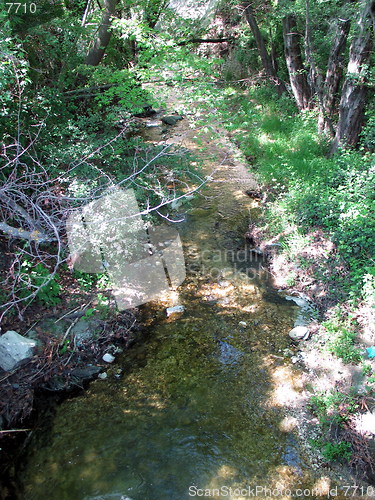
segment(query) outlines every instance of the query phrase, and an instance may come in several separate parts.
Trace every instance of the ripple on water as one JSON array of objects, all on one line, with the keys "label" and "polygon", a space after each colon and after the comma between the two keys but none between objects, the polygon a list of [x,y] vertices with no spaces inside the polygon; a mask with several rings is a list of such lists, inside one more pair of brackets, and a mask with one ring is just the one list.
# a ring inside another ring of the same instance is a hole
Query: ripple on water
[{"label": "ripple on water", "polygon": [[[203,488],[257,484],[299,484],[301,471],[306,476],[306,468],[299,458],[298,446],[287,438],[291,430],[284,425],[284,406],[273,396],[284,372],[278,370],[279,353],[289,345],[287,333],[294,323],[295,309],[284,299],[279,299],[270,286],[259,262],[251,268],[228,259],[228,249],[238,250],[248,223],[248,210],[253,202],[242,192],[252,183],[243,168],[236,182],[220,182],[207,187],[207,208],[195,205],[180,228],[186,254],[188,277],[180,291],[179,301],[185,306],[185,313],[177,319],[161,316],[148,327],[147,339],[141,347],[138,361],[136,348],[117,362],[124,370],[124,377],[119,381],[110,376],[106,380],[94,382],[83,396],[65,402],[58,407],[50,432],[39,433],[29,451],[28,463],[22,477],[27,500],[97,500],[102,499],[163,500],[188,499],[191,484]],[[228,180],[228,169],[220,169],[220,180]],[[285,370],[286,378],[294,378]]]}]

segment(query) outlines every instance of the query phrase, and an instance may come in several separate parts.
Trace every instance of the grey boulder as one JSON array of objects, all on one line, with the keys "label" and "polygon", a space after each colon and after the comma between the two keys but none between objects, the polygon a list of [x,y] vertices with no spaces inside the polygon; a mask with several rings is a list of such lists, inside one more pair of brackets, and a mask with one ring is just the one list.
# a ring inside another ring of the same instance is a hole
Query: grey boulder
[{"label": "grey boulder", "polygon": [[0,337],[0,367],[7,372],[19,367],[23,363],[32,357],[34,349],[37,343],[35,340],[24,337],[13,331],[8,331]]}]

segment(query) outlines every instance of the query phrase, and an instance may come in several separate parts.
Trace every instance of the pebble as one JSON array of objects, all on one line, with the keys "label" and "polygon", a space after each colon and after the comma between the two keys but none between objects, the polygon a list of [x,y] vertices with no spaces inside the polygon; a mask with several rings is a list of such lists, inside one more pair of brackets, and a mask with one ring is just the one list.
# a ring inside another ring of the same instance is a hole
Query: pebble
[{"label": "pebble", "polygon": [[103,380],[107,378],[108,376],[109,375],[105,372],[103,372],[99,374],[98,377],[99,378]]},{"label": "pebble", "polygon": [[107,353],[105,354],[104,354],[102,358],[103,360],[104,361],[108,363],[113,363],[115,359],[116,358],[112,355],[108,353]]},{"label": "pebble", "polygon": [[185,309],[186,308],[182,305],[175,305],[177,306],[169,307],[166,309],[166,313],[168,317],[173,314],[175,313],[179,313],[184,311]]},{"label": "pebble", "polygon": [[240,321],[239,324],[240,326],[245,327],[247,326],[247,323],[243,321]]}]

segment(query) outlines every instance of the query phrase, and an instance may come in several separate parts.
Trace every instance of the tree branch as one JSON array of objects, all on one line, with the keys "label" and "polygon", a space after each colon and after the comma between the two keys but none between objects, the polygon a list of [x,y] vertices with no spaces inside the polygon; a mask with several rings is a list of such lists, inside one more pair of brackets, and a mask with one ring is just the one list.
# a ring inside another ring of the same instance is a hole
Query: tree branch
[{"label": "tree branch", "polygon": [[15,228],[3,222],[0,222],[0,230],[6,234],[14,238],[32,241],[39,243],[50,242],[54,240],[38,230],[31,231],[27,231],[20,228]]},{"label": "tree branch", "polygon": [[180,42],[177,43],[178,46],[183,46],[192,43],[196,43],[200,44],[207,43],[215,43],[232,42],[236,40],[236,38],[234,37],[228,37],[226,38],[217,38],[207,39],[195,38]]}]

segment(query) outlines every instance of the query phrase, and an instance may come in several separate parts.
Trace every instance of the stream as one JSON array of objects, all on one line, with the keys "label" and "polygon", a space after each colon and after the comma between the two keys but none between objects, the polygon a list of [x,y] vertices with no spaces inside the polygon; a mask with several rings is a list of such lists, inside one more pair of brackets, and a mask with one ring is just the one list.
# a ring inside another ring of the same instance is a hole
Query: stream
[{"label": "stream", "polygon": [[[28,451],[27,464],[21,476],[26,500],[174,500],[202,496],[202,489],[212,498],[246,499],[244,488],[258,488],[257,497],[267,497],[266,487],[279,491],[278,498],[293,498],[289,490],[317,486],[323,479],[309,468],[308,460],[301,451],[295,431],[296,421],[289,411],[304,402],[301,374],[282,353],[292,345],[288,333],[294,326],[299,307],[281,296],[273,287],[261,256],[251,250],[244,239],[250,220],[256,220],[260,210],[258,203],[245,194],[245,190],[256,188],[253,178],[228,145],[219,141],[205,149],[207,174],[214,169],[213,178],[199,197],[195,198],[184,212],[183,220],[175,225],[182,239],[187,273],[186,281],[169,295],[143,307],[144,332],[142,340],[115,361],[107,379],[94,381],[83,395],[64,401],[58,408],[50,428],[37,433]],[[185,120],[177,124],[173,131],[189,150],[198,148]],[[186,308],[183,313],[166,317],[165,308],[179,303]],[[162,138],[157,127],[149,127],[151,140],[156,142]],[[124,375],[118,379],[114,375],[119,368]]]}]

